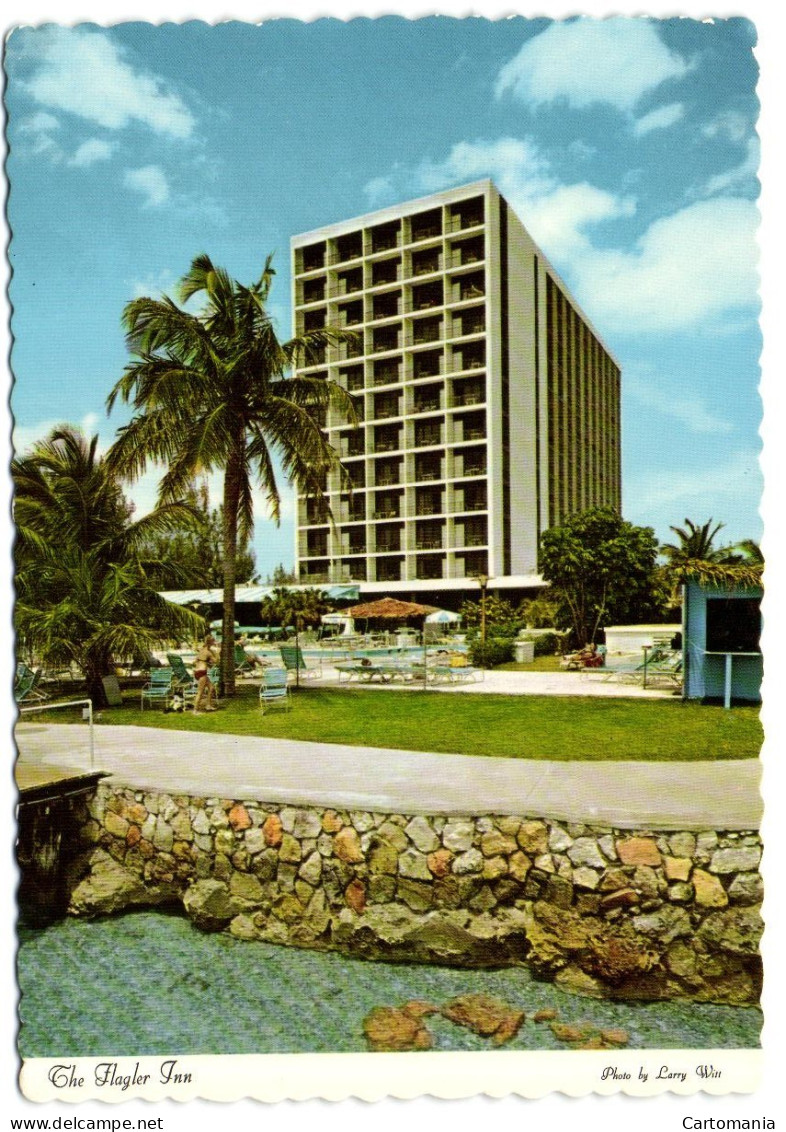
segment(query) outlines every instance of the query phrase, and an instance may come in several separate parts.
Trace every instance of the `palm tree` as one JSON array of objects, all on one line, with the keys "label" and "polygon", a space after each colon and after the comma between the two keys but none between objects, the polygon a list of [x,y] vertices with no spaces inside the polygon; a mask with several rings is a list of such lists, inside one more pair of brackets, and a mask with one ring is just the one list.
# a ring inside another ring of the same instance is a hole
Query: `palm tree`
[{"label": "palm tree", "polygon": [[309,332],[281,344],[265,307],[273,280],[272,256],[267,258],[260,280],[246,288],[200,254],[180,283],[179,298],[183,305],[196,296],[204,297],[204,307],[197,315],[181,308],[171,298],[141,298],[128,303],[123,316],[128,347],[135,356],[107,399],[110,412],[118,397],[136,410],[131,422],[120,429],[109,458],[111,468],[134,480],[152,460],[168,466],[158,490],[161,502],[176,499],[197,472],[223,471],[223,587],[222,683],[225,694],[234,694],[234,609],[238,536],[249,537],[253,528],[252,486],[261,485],[274,521],[280,521],[280,501],[273,460],[277,456],[285,475],[302,489],[324,500],[326,473],[339,462],[322,429],[325,413],[332,405],[355,421],[350,395],[334,382],[321,377],[288,377],[292,366],[321,362],[326,346],[356,339],[352,333],[327,327]]},{"label": "palm tree", "polygon": [[672,526],[670,528],[677,536],[678,540],[676,544],[662,544],[659,551],[666,557],[668,565],[673,568],[678,568],[681,564],[689,561],[722,562],[728,553],[728,548],[715,548],[714,541],[724,524],[719,523],[713,528],[711,519],[701,526],[686,518],[684,528]]},{"label": "palm tree", "polygon": [[99,704],[103,699],[102,677],[112,671],[113,658],[145,655],[156,643],[187,631],[198,632],[203,626],[202,619],[162,599],[149,582],[142,549],[151,537],[188,522],[192,510],[178,503],[169,504],[132,523],[131,510],[116,478],[97,454],[97,436],[87,441],[78,430],[63,425],[34,447],[30,453],[11,462],[15,488],[14,515],[18,532],[15,548],[17,601],[13,615],[18,636],[44,663],[59,666],[75,662],[86,676],[89,695]]}]

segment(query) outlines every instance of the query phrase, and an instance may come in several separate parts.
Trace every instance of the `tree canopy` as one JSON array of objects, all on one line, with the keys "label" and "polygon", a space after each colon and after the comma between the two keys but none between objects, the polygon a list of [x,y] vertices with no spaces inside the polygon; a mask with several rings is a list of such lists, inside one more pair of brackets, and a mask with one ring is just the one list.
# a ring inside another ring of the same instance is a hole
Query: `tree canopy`
[{"label": "tree canopy", "polygon": [[291,368],[321,362],[328,346],[356,338],[351,332],[325,326],[281,344],[266,306],[275,273],[269,256],[259,279],[248,287],[236,281],[204,255],[199,255],[181,281],[178,296],[183,305],[201,298],[204,307],[195,315],[169,298],[138,298],[127,305],[124,312],[127,345],[133,357],[107,400],[110,411],[117,399],[134,405],[132,421],[121,428],[109,457],[112,468],[133,480],[153,461],[167,467],[158,490],[162,503],[181,496],[196,474],[219,470],[223,475],[223,572],[222,683],[225,694],[234,693],[234,621],[238,541],[251,535],[254,521],[253,488],[260,488],[273,521],[279,521],[280,505],[276,463],[289,481],[318,498],[324,498],[327,472],[340,464],[322,428],[329,408],[354,421],[354,411],[349,393],[321,373],[290,377]]},{"label": "tree canopy", "polygon": [[85,675],[89,694],[97,704],[103,702],[102,676],[111,673],[114,660],[144,657],[156,643],[185,634],[194,634],[203,630],[203,619],[160,598],[147,573],[158,565],[145,556],[149,541],[189,522],[190,509],[177,501],[163,506],[135,522],[119,483],[97,451],[97,436],[88,441],[75,429],[63,426],[35,445],[31,452],[11,462],[15,492],[14,511],[17,533],[15,552],[17,599],[13,615],[19,640],[44,665],[61,667],[74,662]]},{"label": "tree canopy", "polygon": [[573,515],[560,526],[545,531],[541,538],[539,564],[541,574],[551,585],[554,596],[558,599],[561,620],[571,627],[578,647],[594,640],[599,629],[608,624],[660,620],[661,608],[656,571],[658,544],[652,528],[634,526],[610,508],[597,508]]}]

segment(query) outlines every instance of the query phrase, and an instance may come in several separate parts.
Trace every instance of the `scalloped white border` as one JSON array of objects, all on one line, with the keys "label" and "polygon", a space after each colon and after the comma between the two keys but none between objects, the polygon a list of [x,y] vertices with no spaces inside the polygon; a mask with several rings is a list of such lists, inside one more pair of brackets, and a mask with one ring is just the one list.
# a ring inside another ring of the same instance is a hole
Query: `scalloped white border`
[{"label": "scalloped white border", "polygon": [[[784,1040],[783,978],[783,906],[779,898],[786,862],[782,835],[784,723],[778,700],[782,700],[786,632],[781,489],[786,477],[786,447],[782,439],[786,394],[780,375],[781,286],[784,185],[783,180],[783,9],[773,0],[743,0],[734,6],[685,0],[679,5],[650,4],[645,8],[626,0],[609,5],[593,0],[578,5],[443,1],[431,6],[408,0],[378,6],[334,0],[325,3],[236,0],[230,6],[204,0],[138,0],[132,7],[120,0],[11,0],[5,12],[4,32],[19,24],[94,22],[107,25],[128,20],[166,21],[239,19],[256,23],[264,19],[374,16],[481,15],[488,18],[617,14],[706,18],[745,15],[757,25],[759,39],[762,159],[762,247],[764,444],[766,581],[764,718],[767,737],[764,751],[766,932],[763,947],[766,973],[764,1051],[716,1051],[704,1060],[721,1064],[732,1095],[713,1096],[713,1081],[689,1099],[675,1091],[641,1102],[632,1096],[599,1096],[606,1091],[594,1078],[607,1053],[536,1053],[312,1055],[180,1059],[199,1066],[199,1088],[159,1103],[121,1097],[122,1109],[77,1097],[79,1117],[93,1119],[115,1115],[131,1120],[161,1116],[164,1129],[212,1130],[222,1120],[266,1122],[327,1132],[373,1126],[375,1132],[407,1124],[419,1129],[449,1119],[452,1132],[492,1121],[501,1127],[565,1128],[579,1122],[583,1129],[635,1129],[642,1132],[701,1127],[697,1121],[776,1119],[783,1106],[779,1088]],[[9,1116],[64,1118],[76,1115],[73,1105],[28,1103],[18,1093],[14,1019],[9,1008],[3,1033],[0,1092]],[[17,997],[13,966],[15,909],[12,885],[3,886],[3,1000],[9,1006]],[[51,1062],[33,1061],[23,1067],[25,1090],[38,1090]],[[658,1051],[626,1051],[616,1054],[613,1064],[630,1063],[660,1065]],[[701,1051],[664,1051],[663,1064],[695,1066]],[[0,586],[4,626],[10,623],[10,562],[5,559],[5,585]],[[3,687],[11,687],[11,655],[0,655]],[[6,482],[6,498],[0,512],[7,547],[11,539]],[[230,1114],[197,1097],[236,1101]],[[7,429],[0,429],[0,445],[7,467],[9,447]],[[240,1097],[282,1102],[272,1110]],[[518,1097],[542,1097],[534,1111]],[[7,358],[9,338],[7,323],[1,327]],[[11,854],[11,808],[5,808]],[[349,1096],[361,1099],[330,1105],[325,1102]],[[11,703],[4,705],[10,732]],[[381,1099],[372,1108],[359,1102]],[[391,1098],[415,1098],[405,1105]]]}]

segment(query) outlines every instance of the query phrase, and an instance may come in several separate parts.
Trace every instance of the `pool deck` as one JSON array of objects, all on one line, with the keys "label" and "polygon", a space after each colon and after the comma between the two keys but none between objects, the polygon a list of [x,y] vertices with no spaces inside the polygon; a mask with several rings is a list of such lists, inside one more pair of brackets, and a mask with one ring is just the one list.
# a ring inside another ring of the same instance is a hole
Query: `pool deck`
[{"label": "pool deck", "polygon": [[243,736],[204,734],[127,726],[94,726],[94,766],[90,768],[88,726],[44,724],[31,720],[16,725],[18,784],[34,773],[65,777],[90,769],[107,773],[109,783],[174,794],[408,814],[511,814],[624,828],[663,830],[756,830],[762,815],[759,760],[666,763],[626,761],[598,762],[500,759]]}]

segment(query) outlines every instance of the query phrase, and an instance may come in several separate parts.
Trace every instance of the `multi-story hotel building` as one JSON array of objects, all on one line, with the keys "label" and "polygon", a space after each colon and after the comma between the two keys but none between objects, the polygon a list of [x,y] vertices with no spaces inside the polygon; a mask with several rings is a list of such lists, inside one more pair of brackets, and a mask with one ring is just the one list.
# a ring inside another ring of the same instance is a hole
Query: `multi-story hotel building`
[{"label": "multi-story hotel building", "polygon": [[362,592],[423,593],[477,588],[477,577],[487,575],[493,587],[528,588],[537,585],[537,552],[540,533],[575,512],[602,505],[620,508],[620,369],[519,220],[491,182],[485,180],[301,234],[292,239],[294,333],[335,325],[357,332],[357,343],[324,348],[301,373],[329,375],[353,395],[360,424],[354,427],[338,414],[323,422],[351,480],[351,491],[336,473],[327,484],[333,520],[330,524],[314,498],[298,497],[296,565],[300,583],[359,582]]}]

